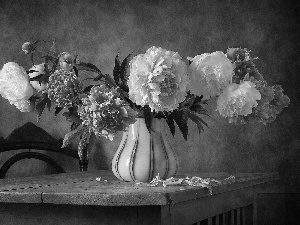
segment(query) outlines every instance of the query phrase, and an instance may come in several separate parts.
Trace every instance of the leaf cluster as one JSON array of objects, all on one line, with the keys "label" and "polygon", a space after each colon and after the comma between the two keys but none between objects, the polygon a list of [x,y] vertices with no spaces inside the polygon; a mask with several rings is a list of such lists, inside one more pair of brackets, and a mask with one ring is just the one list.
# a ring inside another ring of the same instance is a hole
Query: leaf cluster
[{"label": "leaf cluster", "polygon": [[183,136],[185,140],[187,140],[188,134],[188,121],[189,119],[196,124],[200,135],[204,130],[204,125],[208,127],[208,125],[200,116],[200,115],[204,115],[209,116],[203,105],[207,103],[206,101],[202,101],[202,96],[196,96],[187,91],[187,95],[185,101],[180,104],[178,109],[175,110],[170,112],[164,112],[165,118],[172,134],[174,137],[175,133],[175,127],[174,122],[176,123]]}]

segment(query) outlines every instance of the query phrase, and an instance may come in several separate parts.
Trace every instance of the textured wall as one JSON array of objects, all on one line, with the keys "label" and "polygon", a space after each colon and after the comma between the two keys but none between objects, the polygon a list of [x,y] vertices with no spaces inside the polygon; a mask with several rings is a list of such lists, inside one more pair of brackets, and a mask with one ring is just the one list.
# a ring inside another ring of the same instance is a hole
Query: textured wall
[{"label": "textured wall", "polygon": [[[146,49],[154,45],[179,52],[182,57],[193,56],[206,52],[221,50],[225,51],[227,47],[246,47],[252,50],[252,55],[258,56],[257,65],[260,71],[271,84],[280,83],[291,99],[291,104],[278,118],[275,122],[267,126],[261,125],[233,125],[217,115],[214,109],[215,101],[211,102],[208,108],[213,116],[205,119],[210,125],[200,137],[194,124],[190,124],[190,137],[186,143],[177,129],[176,138],[170,137],[180,161],[180,170],[195,171],[226,171],[231,172],[276,171],[280,161],[293,143],[293,150],[300,147],[297,141],[300,137],[299,131],[299,76],[300,58],[298,54],[299,44],[297,32],[300,28],[297,19],[299,15],[299,7],[286,1],[273,0],[231,1],[222,0],[142,1],[109,0],[105,1],[26,1],[2,0],[0,6],[0,68],[5,62],[14,61],[26,68],[30,68],[30,60],[21,52],[21,46],[24,42],[39,39],[51,40],[56,37],[59,50],[64,51],[76,51],[82,61],[91,62],[96,65],[105,73],[112,74],[115,56],[119,51],[122,57],[132,52],[135,54],[144,53]],[[36,115],[32,113],[21,113],[4,99],[0,97],[0,135],[5,137],[15,128],[29,121],[36,123]],[[91,169],[109,169],[111,160],[120,140],[120,133],[113,142],[104,139],[92,140],[90,157]],[[53,111],[44,113],[38,125],[57,138],[62,138],[69,129],[70,124],[60,115],[54,118]],[[22,169],[25,173],[35,171],[35,167],[28,167],[28,163],[19,162],[10,173]],[[65,159],[58,159],[67,166],[68,171],[76,170],[76,161],[69,162]],[[0,163],[10,154],[10,152],[0,157]],[[37,166],[44,168],[42,163]]]}]

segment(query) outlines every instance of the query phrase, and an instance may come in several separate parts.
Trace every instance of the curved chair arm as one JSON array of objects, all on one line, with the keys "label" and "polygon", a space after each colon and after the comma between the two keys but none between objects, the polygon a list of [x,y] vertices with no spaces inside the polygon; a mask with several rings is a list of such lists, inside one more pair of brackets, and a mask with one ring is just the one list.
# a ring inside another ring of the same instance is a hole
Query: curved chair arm
[{"label": "curved chair arm", "polygon": [[0,179],[3,179],[5,176],[7,172],[12,165],[20,160],[27,158],[33,158],[41,160],[47,163],[53,167],[58,173],[65,173],[65,170],[56,162],[53,159],[46,155],[41,153],[35,152],[23,152],[15,155],[5,162],[3,166],[1,167],[0,172]]},{"label": "curved chair arm", "polygon": [[[30,149],[34,149],[39,151],[44,150],[62,154],[79,160],[79,171],[86,171],[88,167],[87,147],[83,149],[83,153],[80,159],[78,152],[68,147],[62,148],[63,143],[62,139],[58,140],[54,138],[44,130],[40,127],[31,122],[27,122],[20,127],[16,128],[9,134],[7,138],[0,137],[0,153],[12,150],[29,149],[29,152],[31,152]],[[46,159],[46,155],[33,153],[27,153],[18,154],[17,158],[12,158],[9,160],[15,160],[23,157],[26,158],[25,155],[30,156],[29,158],[37,158],[46,162],[50,164],[55,168],[53,159]],[[15,162],[11,161],[12,164],[4,163],[6,164],[2,166],[2,171],[6,168],[8,168],[4,166],[11,165]]]},{"label": "curved chair arm", "polygon": [[20,142],[7,142],[1,143],[0,148],[0,152],[11,151],[9,150],[29,149],[33,149],[50,151],[63,154],[74,158],[79,159],[78,152],[68,148],[61,148],[61,145],[54,143],[49,143],[33,141],[22,141]]}]

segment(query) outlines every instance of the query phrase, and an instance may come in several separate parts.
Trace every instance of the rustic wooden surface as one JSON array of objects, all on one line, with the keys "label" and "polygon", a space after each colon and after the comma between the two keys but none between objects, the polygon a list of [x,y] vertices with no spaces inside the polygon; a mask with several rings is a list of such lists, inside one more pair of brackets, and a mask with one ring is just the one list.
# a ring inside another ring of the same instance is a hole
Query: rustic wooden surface
[{"label": "rustic wooden surface", "polygon": [[[150,187],[145,184],[137,184],[133,182],[125,182],[117,180],[110,171],[95,171],[93,172],[82,172],[41,176],[22,178],[17,178],[5,179],[0,181],[0,202],[13,203],[44,203],[63,204],[86,205],[117,206],[164,205],[173,204],[186,201],[210,196],[208,188],[186,186]],[[264,183],[277,178],[278,174],[233,174],[236,178],[235,182],[218,186],[213,186],[213,195],[224,193],[239,189]],[[231,174],[220,173],[200,174],[181,174],[177,177],[183,177],[196,175],[203,178],[210,177],[210,178],[223,179]],[[101,177],[101,181],[96,181],[96,177]]]},{"label": "rustic wooden surface", "polygon": [[[243,207],[245,208],[246,224],[252,224],[253,212],[255,208],[255,197],[258,189],[279,179],[277,174],[233,174],[236,178],[235,182],[212,187],[212,196],[207,188],[186,186],[150,187],[145,184],[137,184],[133,182],[118,181],[110,171],[95,171],[93,172],[83,172],[8,179],[0,180],[0,224],[62,224],[66,225],[99,224],[113,224],[117,225],[140,224],[154,224],[169,225],[180,224],[184,225],[198,223],[204,219]],[[203,178],[209,177],[222,180],[232,174],[220,173],[187,173],[176,176],[182,178],[196,176]],[[101,182],[97,181],[96,177],[101,177]]]}]

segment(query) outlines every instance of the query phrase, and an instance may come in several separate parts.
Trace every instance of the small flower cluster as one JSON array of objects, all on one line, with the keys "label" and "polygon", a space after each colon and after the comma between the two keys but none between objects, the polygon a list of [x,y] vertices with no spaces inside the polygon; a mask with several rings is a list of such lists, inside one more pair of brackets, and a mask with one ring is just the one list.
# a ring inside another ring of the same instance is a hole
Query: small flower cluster
[{"label": "small flower cluster", "polygon": [[79,115],[82,120],[82,124],[88,127],[98,136],[103,136],[111,140],[112,140],[116,131],[124,131],[127,125],[129,119],[134,119],[127,111],[131,109],[125,103],[124,101],[119,98],[119,93],[114,89],[109,89],[105,85],[93,86],[88,97],[82,99],[82,105],[78,108]]},{"label": "small flower cluster", "polygon": [[246,49],[234,48],[232,49],[228,49],[227,56],[235,65],[234,75],[231,83],[218,98],[217,108],[221,115],[229,118],[229,122],[244,124],[249,122],[254,123],[259,122],[266,124],[274,121],[276,117],[284,108],[288,106],[290,100],[289,100],[288,96],[283,94],[283,90],[279,85],[269,86],[257,69],[253,61],[255,58],[250,57],[250,52]]},{"label": "small flower cluster", "polygon": [[49,79],[47,88],[48,90],[48,95],[49,99],[55,102],[56,106],[63,108],[66,107],[70,107],[74,104],[72,103],[77,103],[79,100],[78,94],[79,95],[81,89],[79,80],[75,73],[71,71],[66,71],[61,69],[56,71],[49,77]]}]

